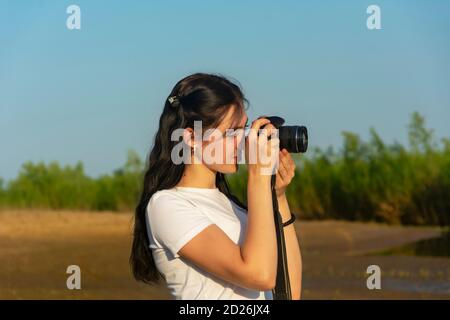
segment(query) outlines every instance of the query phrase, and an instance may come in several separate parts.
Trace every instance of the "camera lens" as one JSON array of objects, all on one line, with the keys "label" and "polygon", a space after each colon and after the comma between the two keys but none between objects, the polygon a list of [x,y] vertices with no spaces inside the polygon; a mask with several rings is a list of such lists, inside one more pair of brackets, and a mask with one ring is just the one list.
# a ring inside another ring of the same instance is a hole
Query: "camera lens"
[{"label": "camera lens", "polygon": [[308,145],[308,137],[307,130],[305,126],[279,126],[279,131],[280,149],[285,148],[288,152],[293,153],[302,153],[306,152]]},{"label": "camera lens", "polygon": [[[279,117],[273,116],[271,117],[267,117],[271,122],[278,130],[278,135],[280,143],[280,149],[284,148],[290,153],[303,153],[307,151],[308,143],[308,137],[307,128],[304,126],[282,126],[285,120]],[[245,137],[247,137],[251,129],[252,128],[246,128],[244,131]]]}]

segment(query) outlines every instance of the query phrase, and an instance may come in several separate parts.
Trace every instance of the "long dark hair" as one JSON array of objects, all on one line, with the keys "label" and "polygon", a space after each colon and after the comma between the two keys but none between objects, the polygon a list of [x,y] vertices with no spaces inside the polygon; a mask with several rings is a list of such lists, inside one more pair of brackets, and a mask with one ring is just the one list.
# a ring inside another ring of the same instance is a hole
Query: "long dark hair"
[{"label": "long dark hair", "polygon": [[[146,209],[149,201],[153,194],[160,190],[173,188],[181,179],[184,169],[184,164],[174,164],[171,159],[171,150],[178,141],[171,141],[171,133],[178,128],[193,128],[195,120],[201,120],[203,129],[217,126],[222,120],[230,107],[235,106],[236,110],[235,117],[242,117],[243,111],[248,103],[239,86],[221,75],[200,73],[195,73],[181,80],[175,85],[169,96],[178,96],[179,105],[175,107],[166,99],[163,111],[159,121],[159,128],[155,136],[153,147],[149,155],[147,168],[144,177],[142,194],[135,211],[134,224],[134,235],[130,259],[132,272],[136,280],[149,284],[158,282],[164,277],[157,269],[150,249],[146,219]],[[236,197],[232,195],[224,175],[218,172],[216,176],[216,187],[228,197],[242,207],[247,208]]]}]

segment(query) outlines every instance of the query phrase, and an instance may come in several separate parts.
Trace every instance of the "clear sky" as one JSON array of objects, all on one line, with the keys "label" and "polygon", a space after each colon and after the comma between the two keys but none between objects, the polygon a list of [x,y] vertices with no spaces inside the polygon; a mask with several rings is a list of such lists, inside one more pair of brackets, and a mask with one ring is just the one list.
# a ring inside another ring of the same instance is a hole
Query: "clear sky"
[{"label": "clear sky", "polygon": [[[238,80],[251,103],[248,113],[251,118],[266,114],[275,114],[286,118],[289,124],[307,125],[310,135],[310,147],[341,147],[343,130],[355,132],[367,140],[370,126],[374,127],[385,141],[407,143],[407,126],[411,113],[416,110],[423,114],[438,138],[450,136],[450,1],[439,0],[427,1],[400,0],[392,1],[166,1],[73,0],[33,1],[0,0],[0,177],[7,179],[15,177],[24,161],[57,161],[64,165],[82,161],[88,174],[92,176],[111,172],[125,163],[127,149],[135,149],[143,158],[148,153],[164,102],[174,84],[184,76],[197,71],[220,73]],[[66,26],[66,7],[76,3],[81,9],[81,30],[68,30]],[[381,30],[368,30],[366,8],[374,3],[381,8]]]}]

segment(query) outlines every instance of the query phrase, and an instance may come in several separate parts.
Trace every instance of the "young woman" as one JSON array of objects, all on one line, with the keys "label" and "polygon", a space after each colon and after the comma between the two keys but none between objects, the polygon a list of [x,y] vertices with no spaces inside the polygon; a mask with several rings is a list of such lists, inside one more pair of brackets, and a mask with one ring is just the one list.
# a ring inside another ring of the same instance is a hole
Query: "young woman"
[{"label": "young woman", "polygon": [[[273,299],[272,290],[275,286],[277,267],[277,246],[269,175],[261,174],[264,164],[258,159],[253,163],[248,164],[247,206],[242,205],[230,192],[224,174],[236,172],[237,168],[237,158],[231,163],[225,161],[216,163],[194,162],[174,164],[172,150],[179,141],[172,141],[172,132],[182,127],[184,134],[183,141],[191,150],[192,161],[198,154],[198,147],[205,151],[210,141],[195,139],[194,121],[201,120],[202,130],[215,128],[225,135],[227,129],[244,127],[248,119],[244,106],[246,99],[238,86],[222,76],[198,73],[184,78],[177,83],[166,101],[149,159],[141,198],[135,213],[134,237],[130,261],[135,279],[149,284],[156,283],[163,277],[174,299]],[[293,223],[284,228],[287,251],[289,274],[293,299],[299,299],[301,287],[301,255]],[[285,223],[291,216],[285,194],[285,190],[295,173],[295,164],[286,149],[279,152],[279,168],[277,172],[276,189],[280,212]],[[267,134],[250,134],[246,140],[247,147],[251,141],[260,146],[275,143],[277,139],[268,139],[274,128],[266,118],[259,118],[252,123],[251,128],[257,130],[262,127],[268,129]],[[234,152],[241,141],[236,136],[231,139],[233,146],[228,149],[224,143],[223,158]]]}]

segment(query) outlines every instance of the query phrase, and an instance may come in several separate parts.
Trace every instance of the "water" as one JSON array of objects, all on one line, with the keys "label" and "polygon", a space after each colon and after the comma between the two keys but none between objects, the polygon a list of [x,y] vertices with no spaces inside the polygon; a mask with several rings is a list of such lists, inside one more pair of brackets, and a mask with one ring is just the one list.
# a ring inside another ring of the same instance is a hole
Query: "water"
[{"label": "water", "polygon": [[422,256],[450,257],[450,231],[442,233],[440,237],[417,241],[403,246],[390,249],[384,251],[379,254],[386,255],[396,255],[401,254],[405,255]]},{"label": "water", "polygon": [[382,288],[385,289],[406,292],[424,293],[437,294],[450,294],[450,282],[433,280],[426,280],[414,281],[403,279],[394,279],[390,278],[382,281]]}]

